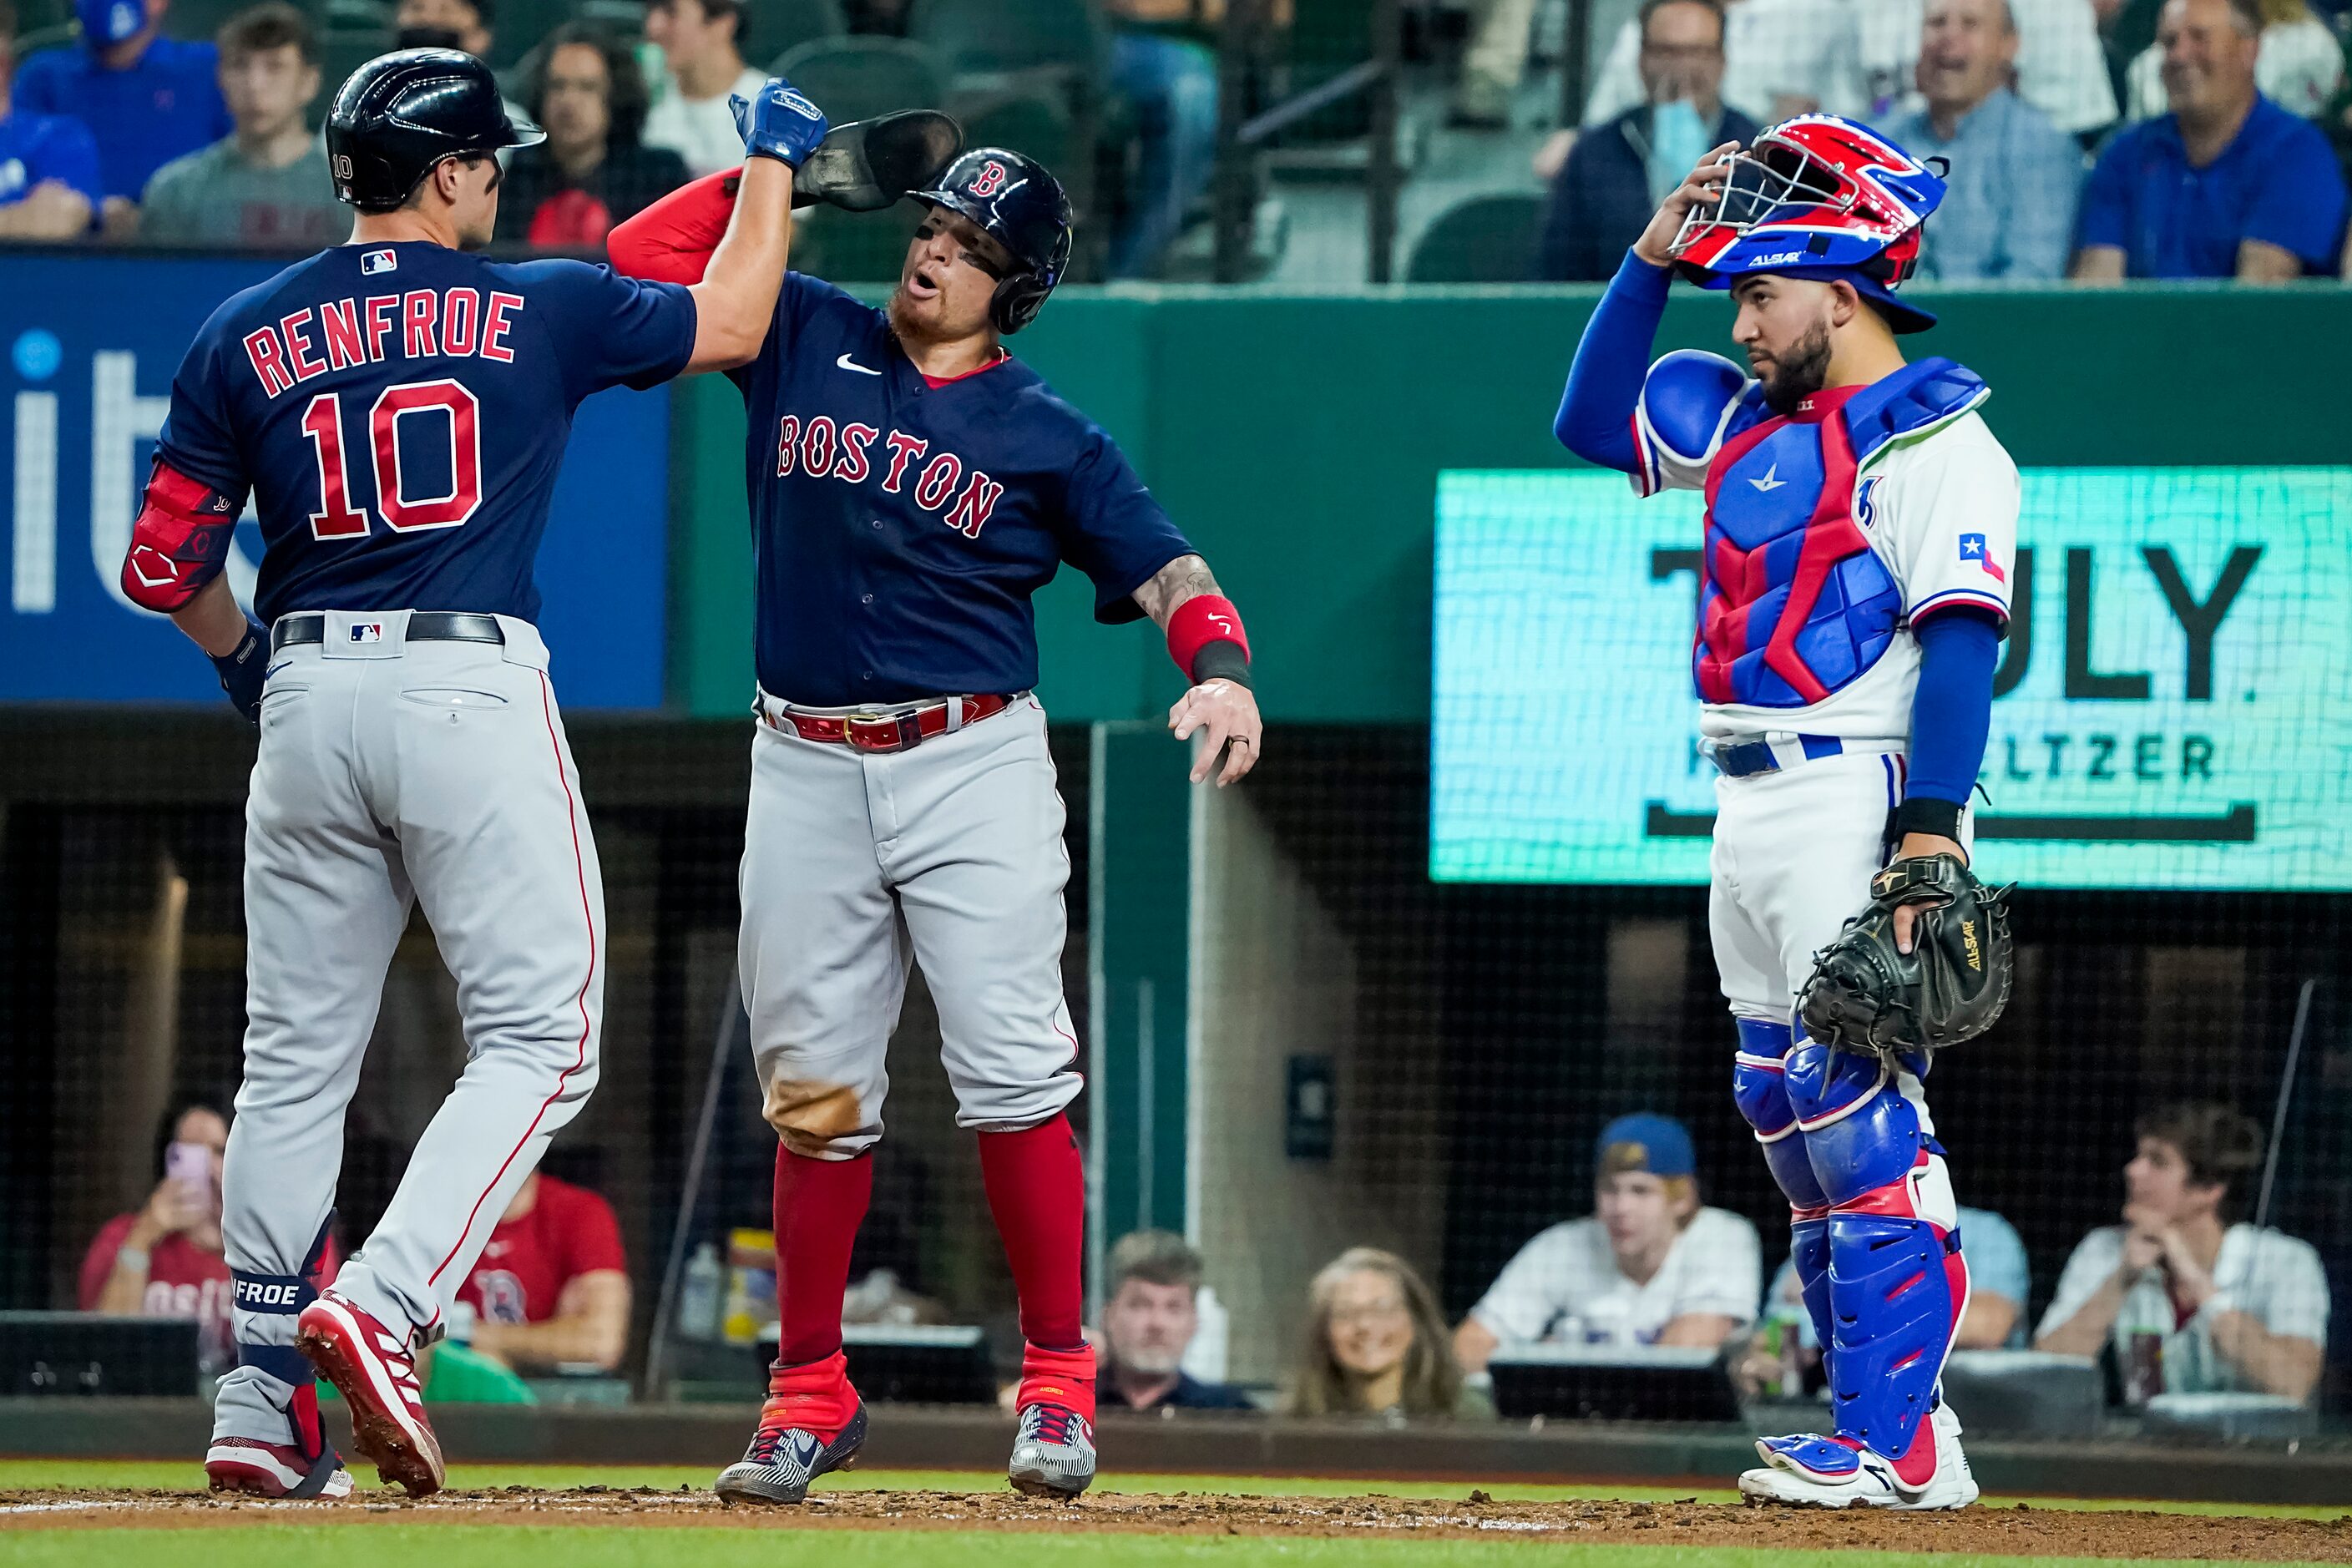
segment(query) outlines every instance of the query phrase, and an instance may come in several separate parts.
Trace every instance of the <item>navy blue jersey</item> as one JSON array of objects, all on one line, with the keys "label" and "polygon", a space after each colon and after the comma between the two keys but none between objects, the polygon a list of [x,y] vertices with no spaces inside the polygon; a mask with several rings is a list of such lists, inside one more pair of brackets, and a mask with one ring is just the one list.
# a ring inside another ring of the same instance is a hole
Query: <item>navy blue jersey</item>
[{"label": "navy blue jersey", "polygon": [[[427,242],[332,248],[228,300],[199,331],[178,372],[159,446],[165,463],[237,502],[255,490],[265,544],[254,609],[267,622],[296,610],[397,608],[500,614],[534,621],[540,602],[532,574],[573,411],[590,395],[617,384],[649,388],[682,372],[696,338],[696,308],[686,288],[621,278],[607,268],[565,259],[498,264]],[[656,520],[593,519],[588,526],[655,526]]]},{"label": "navy blue jersey", "polygon": [[1067,561],[1094,582],[1097,621],[1118,624],[1141,615],[1130,595],[1170,562],[1193,551],[1107,435],[1015,359],[932,388],[899,346],[884,312],[821,280],[788,273],[762,355],[733,375],[746,394],[750,430],[748,479],[757,563],[757,671],[763,689],[803,705],[835,706],[1028,689],[1038,679],[1032,596]]}]

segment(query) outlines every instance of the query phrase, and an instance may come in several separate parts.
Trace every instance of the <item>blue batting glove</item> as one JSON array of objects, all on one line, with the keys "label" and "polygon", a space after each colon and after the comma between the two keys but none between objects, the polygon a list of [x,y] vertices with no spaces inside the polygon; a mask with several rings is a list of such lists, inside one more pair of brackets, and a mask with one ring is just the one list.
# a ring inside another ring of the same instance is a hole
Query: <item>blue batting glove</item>
[{"label": "blue batting glove", "polygon": [[268,660],[268,639],[263,628],[248,617],[247,634],[233,652],[212,658],[223,689],[237,710],[257,728]]},{"label": "blue batting glove", "polygon": [[730,106],[750,155],[775,158],[796,170],[824,140],[830,128],[825,115],[782,78],[771,78],[753,100],[730,94]]}]

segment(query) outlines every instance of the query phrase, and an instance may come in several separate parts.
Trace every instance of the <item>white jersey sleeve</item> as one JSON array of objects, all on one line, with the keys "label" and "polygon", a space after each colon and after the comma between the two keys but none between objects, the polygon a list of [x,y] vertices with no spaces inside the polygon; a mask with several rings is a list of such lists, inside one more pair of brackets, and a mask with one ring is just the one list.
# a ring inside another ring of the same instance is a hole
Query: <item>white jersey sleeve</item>
[{"label": "white jersey sleeve", "polygon": [[2120,1226],[2099,1227],[2087,1234],[2069,1256],[2050,1303],[2036,1331],[2036,1339],[2047,1335],[2074,1319],[2119,1268],[2122,1260],[2124,1232]]},{"label": "white jersey sleeve", "polygon": [[1966,605],[1990,611],[2006,624],[2010,613],[2021,491],[2017,467],[1977,414],[1972,413],[1885,456],[1863,480],[1857,509],[1861,521],[1902,592],[1905,616],[1913,626],[1937,611]]},{"label": "white jersey sleeve", "polygon": [[1671,1309],[1671,1315],[1710,1314],[1728,1317],[1743,1326],[1755,1321],[1762,1283],[1759,1240],[1755,1226],[1741,1215],[1708,1206],[1696,1213],[1681,1241],[1685,1267]]},{"label": "white jersey sleeve", "polygon": [[1538,1341],[1556,1321],[1571,1311],[1580,1297],[1590,1289],[1575,1261],[1578,1223],[1557,1224],[1533,1237],[1507,1264],[1470,1314],[1507,1343]]}]

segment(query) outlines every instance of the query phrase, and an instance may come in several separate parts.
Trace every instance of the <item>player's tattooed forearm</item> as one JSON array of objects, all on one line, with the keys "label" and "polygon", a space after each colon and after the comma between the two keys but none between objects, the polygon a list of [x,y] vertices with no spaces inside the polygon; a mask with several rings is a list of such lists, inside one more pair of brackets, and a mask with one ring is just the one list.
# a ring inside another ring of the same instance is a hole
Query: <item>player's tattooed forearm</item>
[{"label": "player's tattooed forearm", "polygon": [[1195,554],[1186,554],[1170,563],[1131,595],[1147,615],[1164,629],[1171,616],[1188,600],[1200,595],[1219,594],[1219,587],[1204,559]]}]

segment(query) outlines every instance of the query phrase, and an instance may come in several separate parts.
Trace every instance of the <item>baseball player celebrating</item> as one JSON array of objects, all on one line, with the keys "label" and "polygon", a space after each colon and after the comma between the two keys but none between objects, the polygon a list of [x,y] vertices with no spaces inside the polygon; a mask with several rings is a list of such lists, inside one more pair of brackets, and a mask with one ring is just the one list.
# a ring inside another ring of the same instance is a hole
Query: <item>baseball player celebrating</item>
[{"label": "baseball player celebrating", "polygon": [[[1581,340],[1557,420],[1558,437],[1586,459],[1630,473],[1639,491],[1702,489],[1706,503],[1695,668],[1704,751],[1719,772],[1709,911],[1714,952],[1738,1034],[1734,1094],[1791,1207],[1792,1251],[1834,1393],[1834,1433],[1765,1438],[1740,1488],[1750,1498],[1835,1507],[1957,1508],[1978,1497],[1938,1378],[1969,1291],[1951,1187],[1921,1092],[1931,1048],[1982,1029],[2006,997],[2006,935],[1998,901],[1969,875],[1969,796],[1982,758],[2019,504],[2017,470],[1976,411],[1988,391],[1973,374],[1944,358],[1906,364],[1897,341],[1936,321],[1898,296],[1944,183],[1868,127],[1818,114],[1770,127],[1749,151],[1719,147],[1663,204],[1617,273]],[[1730,290],[1748,371],[1711,353],[1649,357],[1675,266],[1702,288]],[[1966,977],[1956,995],[1920,983],[1921,971],[1953,954]],[[1815,954],[1844,941],[1851,950],[1815,974]],[[1868,889],[1871,917],[1840,936]],[[1881,1016],[1863,1016],[1874,986]]]},{"label": "baseball player celebrating", "polygon": [[[788,277],[758,363],[736,375],[749,403],[751,497],[757,555],[758,722],[744,859],[740,966],[768,1118],[781,1136],[773,1195],[782,1342],[761,1424],[746,1455],[716,1485],[728,1500],[798,1503],[815,1476],[850,1464],[866,1432],[863,1405],[845,1376],[840,1317],[853,1238],[868,1203],[887,1080],[883,1066],[911,956],[930,984],[961,1126],[977,1131],[987,1195],[1016,1280],[1025,1346],[1010,1479],[1025,1492],[1076,1496],[1092,1480],[1095,1355],[1081,1335],[1082,1162],[1064,1110],[1079,1090],[1078,1050],[1063,995],[1065,816],[1047,749],[1030,598],[1067,561],[1093,580],[1098,621],[1152,617],[1192,686],[1169,716],[1178,738],[1205,735],[1192,777],[1233,783],[1256,762],[1261,731],[1239,614],[1106,435],[1001,345],[1035,317],[1068,263],[1071,207],[1051,174],[1023,154],[983,148],[962,154],[915,196],[929,206],[886,310],[799,274]],[[625,271],[695,277],[727,211],[723,179],[688,185],[614,232],[611,252]]]},{"label": "baseball player celebrating", "polygon": [[[492,235],[503,149],[540,139],[509,121],[489,69],[462,53],[412,49],[365,64],[339,90],[325,133],[339,195],[358,209],[352,239],[229,300],[200,331],[179,370],[122,584],[212,654],[230,698],[261,730],[247,816],[249,1031],[224,1181],[226,1249],[233,1275],[239,1364],[222,1380],[206,1468],[214,1489],[279,1496],[343,1496],[352,1484],[320,1430],[312,1371],[324,1371],[351,1405],[356,1447],[414,1496],[440,1486],[443,1460],[422,1406],[415,1363],[509,1200],[596,1079],[604,925],[597,859],[548,678],[531,574],[573,408],[592,393],[748,362],[784,273],[793,168],[824,135],[824,116],[778,80],[753,105],[739,221],[695,289],[639,282],[572,260],[494,265],[462,253]],[[322,1295],[310,1283],[342,1156],[342,1119],[379,1007],[382,981],[414,901],[422,903],[457,986],[469,1063],[423,1136],[383,1220]],[[218,574],[248,489],[256,493],[266,549],[250,623]],[[645,526],[647,521],[596,518],[569,527]]]}]

